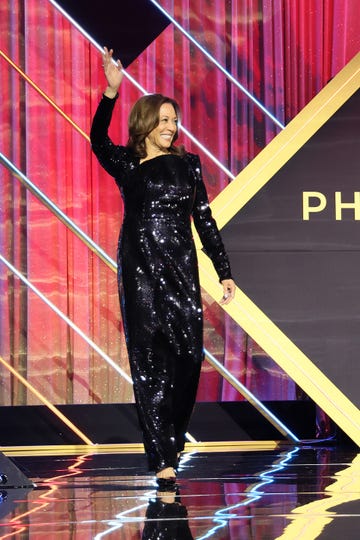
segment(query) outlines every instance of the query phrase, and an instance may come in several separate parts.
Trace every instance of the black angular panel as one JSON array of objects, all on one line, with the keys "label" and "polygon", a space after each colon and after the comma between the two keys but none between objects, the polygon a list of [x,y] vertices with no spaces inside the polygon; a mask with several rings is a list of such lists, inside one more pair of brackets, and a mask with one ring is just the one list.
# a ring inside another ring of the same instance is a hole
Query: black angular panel
[{"label": "black angular panel", "polygon": [[310,359],[355,405],[360,407],[360,365],[358,360],[360,348],[360,90],[358,90],[229,222],[221,231],[229,253],[235,278],[239,286],[251,299]]},{"label": "black angular panel", "polygon": [[115,59],[119,58],[125,68],[142,52],[148,47],[169,24],[169,20],[148,0],[109,0],[105,2],[97,0],[57,0],[57,4],[100,45],[113,49]]},{"label": "black angular panel", "polygon": [[[199,441],[271,440],[285,439],[269,421],[256,410],[248,401],[238,402],[202,402],[196,403],[188,431]],[[71,435],[70,429],[43,405],[34,405],[30,406],[0,406],[0,429],[3,445],[9,446],[64,445],[76,445],[84,443],[75,434]],[[142,437],[138,422],[135,403],[124,403],[122,404],[103,404],[59,405],[59,410],[96,444],[126,444],[141,443]],[[265,401],[265,406],[276,416],[281,419],[299,439],[315,439],[316,415],[315,404],[311,401]]]},{"label": "black angular panel", "polygon": [[13,461],[0,452],[0,490],[7,490],[10,488],[31,488],[35,486],[17,467],[13,462]]}]

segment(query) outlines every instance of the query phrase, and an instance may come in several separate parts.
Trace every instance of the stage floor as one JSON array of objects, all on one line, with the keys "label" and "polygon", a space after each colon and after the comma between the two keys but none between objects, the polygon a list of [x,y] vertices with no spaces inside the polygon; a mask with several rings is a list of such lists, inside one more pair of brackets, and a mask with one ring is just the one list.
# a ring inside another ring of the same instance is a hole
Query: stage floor
[{"label": "stage floor", "polygon": [[1,488],[0,520],[0,539],[78,539],[135,540],[139,539],[184,540],[192,539],[235,540],[313,539],[346,540],[358,539],[360,528],[360,456],[354,448],[325,447],[317,446],[299,447],[291,446],[267,449],[263,445],[242,448],[219,451],[214,449],[188,452],[184,454],[178,476],[178,494],[160,497],[157,493],[154,477],[147,472],[144,454],[102,449],[82,452],[53,450],[3,451],[28,478],[37,485],[32,488]]}]

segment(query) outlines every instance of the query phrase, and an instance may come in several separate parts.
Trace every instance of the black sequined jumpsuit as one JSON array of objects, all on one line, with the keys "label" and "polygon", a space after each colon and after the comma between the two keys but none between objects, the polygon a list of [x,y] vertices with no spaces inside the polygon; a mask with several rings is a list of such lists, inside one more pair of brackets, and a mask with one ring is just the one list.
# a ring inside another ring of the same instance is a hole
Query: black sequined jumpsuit
[{"label": "black sequined jumpsuit", "polygon": [[175,467],[178,453],[184,448],[185,436],[196,396],[203,354],[203,329],[202,310],[196,253],[191,232],[191,215],[206,252],[210,257],[221,280],[231,278],[229,262],[215,222],[211,215],[198,157],[188,153],[181,157],[173,154],[162,155],[141,163],[129,148],[113,144],[107,135],[115,100],[103,96],[94,117],[91,132],[92,148],[102,166],[115,178],[124,202],[124,216],[118,247],[118,281],[128,354],[134,386],[135,399],[150,470],[158,471],[166,467]]}]

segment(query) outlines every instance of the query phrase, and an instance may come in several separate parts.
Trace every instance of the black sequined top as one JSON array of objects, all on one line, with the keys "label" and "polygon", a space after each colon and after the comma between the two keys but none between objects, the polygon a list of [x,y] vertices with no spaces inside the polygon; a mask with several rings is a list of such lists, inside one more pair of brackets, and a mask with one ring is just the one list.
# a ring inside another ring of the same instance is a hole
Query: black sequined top
[{"label": "black sequined top", "polygon": [[229,261],[215,221],[211,214],[198,156],[188,153],[181,156],[172,154],[162,155],[141,163],[129,148],[114,144],[107,135],[115,100],[103,96],[94,117],[91,132],[92,148],[100,163],[110,175],[114,177],[122,195],[125,210],[118,248],[119,285],[122,301],[122,311],[130,360],[138,361],[145,351],[152,351],[155,334],[161,342],[170,343],[173,354],[190,355],[196,360],[202,359],[202,311],[197,260],[191,229],[191,216],[207,254],[211,258],[220,280],[231,278]]}]

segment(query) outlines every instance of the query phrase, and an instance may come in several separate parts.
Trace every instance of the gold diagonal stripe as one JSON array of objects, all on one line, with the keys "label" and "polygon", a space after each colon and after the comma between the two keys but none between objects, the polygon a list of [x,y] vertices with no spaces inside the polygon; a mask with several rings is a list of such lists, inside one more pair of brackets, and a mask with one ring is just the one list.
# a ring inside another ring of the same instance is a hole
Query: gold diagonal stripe
[{"label": "gold diagonal stripe", "polygon": [[360,53],[358,53],[333,80],[328,83],[302,110],[250,163],[214,200],[211,205],[213,213],[220,228],[224,227],[235,215],[280,169],[360,87]]},{"label": "gold diagonal stripe", "polygon": [[20,374],[3,358],[0,355],[0,363],[34,395],[66,425],[72,431],[84,442],[89,445],[93,445],[93,442],[78,428],[55,406],[50,402],[33,386]]},{"label": "gold diagonal stripe", "polygon": [[[343,69],[288,125],[216,198],[211,205],[214,216],[220,228],[224,227],[234,216],[278,171],[360,87],[360,52]],[[222,306],[229,314],[248,334],[252,336],[267,353],[334,421],[353,441],[360,446],[360,411],[314,364],[239,288],[235,299],[229,306]],[[198,253],[201,285],[216,301],[222,293],[217,277],[211,264],[200,249]],[[198,237],[194,233],[198,249],[200,245]]]},{"label": "gold diagonal stripe", "polygon": [[89,142],[90,138],[65,112],[44,92],[41,89],[23,70],[15,63],[0,49],[0,57],[4,58],[8,62],[10,66],[18,72],[20,76],[34,88],[54,109],[77,131]]},{"label": "gold diagonal stripe", "polygon": [[[294,540],[299,539],[314,540],[319,538],[325,527],[335,519],[337,519],[341,510],[341,505],[354,501],[360,500],[360,455],[358,454],[354,459],[351,464],[335,474],[333,478],[335,481],[324,489],[324,498],[294,508],[286,517],[290,523],[285,527],[284,532],[275,540]],[[348,514],[342,515],[348,519],[350,517]],[[344,527],[344,536],[346,536],[346,527]]]},{"label": "gold diagonal stripe", "polygon": [[[360,412],[353,404],[310,360],[240,289],[237,289],[235,298],[229,305],[223,307],[227,312],[247,333],[253,337],[266,352],[298,385],[302,387],[313,400],[360,446]],[[218,299],[221,295],[221,288],[211,263],[201,250],[198,255],[201,272],[201,286],[212,296]]]}]

